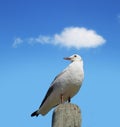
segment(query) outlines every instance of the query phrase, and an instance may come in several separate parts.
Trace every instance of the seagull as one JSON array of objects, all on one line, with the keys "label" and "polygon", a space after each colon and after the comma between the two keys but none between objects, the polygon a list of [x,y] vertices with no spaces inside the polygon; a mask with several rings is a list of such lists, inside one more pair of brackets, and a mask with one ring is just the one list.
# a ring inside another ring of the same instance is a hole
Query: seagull
[{"label": "seagull", "polygon": [[83,61],[81,57],[77,54],[73,54],[73,55],[69,57],[66,57],[63,59],[67,60],[71,61],[71,62],[68,67],[65,68],[61,73],[57,75],[51,84],[41,104],[38,110],[37,110],[31,114],[31,117],[36,116],[40,115],[38,114],[45,115],[54,107],[62,103],[69,102],[70,102],[71,98],[75,95],[76,95],[80,88],[82,84],[84,78]]}]

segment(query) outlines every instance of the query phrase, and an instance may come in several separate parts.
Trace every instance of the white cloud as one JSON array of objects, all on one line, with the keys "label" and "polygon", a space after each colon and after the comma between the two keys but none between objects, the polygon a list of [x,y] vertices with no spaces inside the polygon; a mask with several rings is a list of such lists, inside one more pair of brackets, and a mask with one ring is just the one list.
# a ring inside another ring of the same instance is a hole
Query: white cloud
[{"label": "white cloud", "polygon": [[55,34],[54,37],[54,42],[55,44],[59,44],[65,46],[69,48],[73,47],[78,49],[81,48],[87,48],[96,47],[103,44],[104,42],[105,44],[105,39],[101,36],[97,34],[94,30],[89,30],[85,28],[81,27],[83,28],[77,27],[68,27],[70,28],[66,28],[59,34]]},{"label": "white cloud", "polygon": [[32,37],[25,40],[30,44],[33,45],[37,43],[42,43],[40,44],[49,43],[51,42],[51,37],[47,36],[43,36],[41,35],[35,38],[32,38]]},{"label": "white cloud", "polygon": [[19,38],[15,38],[15,39],[12,46],[15,48],[19,47],[17,46],[19,45],[24,42],[23,41],[22,39],[18,37]]},{"label": "white cloud", "polygon": [[[37,43],[44,44],[48,44],[59,45],[69,48],[73,47],[74,48],[80,49],[81,48],[91,48],[96,47],[105,43],[106,41],[103,37],[97,34],[94,30],[90,30],[83,27],[67,27],[69,28],[64,28],[62,32],[59,34],[55,34],[52,36],[43,36],[41,35],[35,38],[30,38],[26,39],[29,44],[33,45]],[[22,41],[19,37],[18,39],[15,43],[15,45],[17,45],[23,42]]]}]

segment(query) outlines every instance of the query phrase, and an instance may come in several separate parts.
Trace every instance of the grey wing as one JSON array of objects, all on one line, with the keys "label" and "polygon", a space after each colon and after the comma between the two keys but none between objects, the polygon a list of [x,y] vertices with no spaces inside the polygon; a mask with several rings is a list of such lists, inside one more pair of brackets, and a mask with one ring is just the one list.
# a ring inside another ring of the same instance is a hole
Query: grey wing
[{"label": "grey wing", "polygon": [[46,94],[39,108],[42,107],[42,106],[48,97],[50,96],[54,89],[55,82],[62,74],[66,72],[66,70],[65,70],[56,76],[51,84],[51,85]]},{"label": "grey wing", "polygon": [[60,78],[64,73],[65,75],[66,69],[64,69],[61,73],[56,76],[51,84],[51,86],[54,85],[56,80]]},{"label": "grey wing", "polygon": [[54,88],[53,84],[48,90],[40,106],[41,107],[44,103],[48,97],[49,97],[52,92]]}]

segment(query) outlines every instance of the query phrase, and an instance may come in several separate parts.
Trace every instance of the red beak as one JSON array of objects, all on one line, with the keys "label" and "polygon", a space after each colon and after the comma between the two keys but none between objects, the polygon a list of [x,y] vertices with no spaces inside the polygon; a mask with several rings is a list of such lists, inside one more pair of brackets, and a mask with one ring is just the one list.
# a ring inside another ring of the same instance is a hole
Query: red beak
[{"label": "red beak", "polygon": [[70,57],[66,57],[63,59],[67,60],[71,60],[71,58]]}]

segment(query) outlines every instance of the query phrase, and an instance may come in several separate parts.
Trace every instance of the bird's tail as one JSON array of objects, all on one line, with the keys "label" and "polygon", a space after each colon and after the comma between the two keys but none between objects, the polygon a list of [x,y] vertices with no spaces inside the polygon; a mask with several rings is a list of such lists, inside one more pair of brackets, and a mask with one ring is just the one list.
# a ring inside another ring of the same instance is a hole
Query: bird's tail
[{"label": "bird's tail", "polygon": [[39,114],[37,109],[36,111],[31,114],[31,117],[36,116],[36,118]]}]

